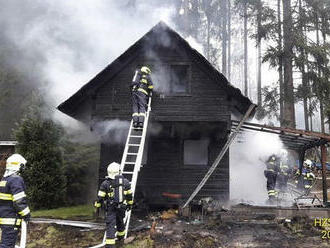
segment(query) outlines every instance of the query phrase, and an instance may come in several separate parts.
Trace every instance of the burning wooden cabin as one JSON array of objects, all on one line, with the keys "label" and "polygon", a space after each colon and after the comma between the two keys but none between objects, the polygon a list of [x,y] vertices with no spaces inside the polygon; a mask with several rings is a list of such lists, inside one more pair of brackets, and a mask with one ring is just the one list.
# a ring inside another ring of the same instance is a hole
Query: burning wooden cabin
[{"label": "burning wooden cabin", "polygon": [[[218,154],[224,144],[231,129],[231,114],[241,115],[246,112],[251,103],[249,99],[241,94],[240,90],[232,86],[223,75],[219,72],[199,53],[194,49],[177,33],[161,21],[139,40],[77,92],[57,108],[62,112],[93,127],[100,121],[113,120],[117,119],[127,121],[131,119],[131,96],[129,86],[136,68],[142,65],[149,65],[152,69],[152,75],[155,86],[152,103],[152,109],[148,136],[146,143],[143,162],[144,166],[140,171],[137,188],[137,193],[142,194],[147,201],[152,204],[176,203],[187,198],[198,184]],[[210,197],[226,201],[229,197],[229,154],[228,151],[221,163],[196,198]],[[114,160],[120,163],[124,148],[124,142],[120,144],[113,143],[110,136],[108,140],[104,140],[101,145],[99,176],[100,180],[104,179],[107,165]],[[179,199],[167,197],[172,194]]]}]

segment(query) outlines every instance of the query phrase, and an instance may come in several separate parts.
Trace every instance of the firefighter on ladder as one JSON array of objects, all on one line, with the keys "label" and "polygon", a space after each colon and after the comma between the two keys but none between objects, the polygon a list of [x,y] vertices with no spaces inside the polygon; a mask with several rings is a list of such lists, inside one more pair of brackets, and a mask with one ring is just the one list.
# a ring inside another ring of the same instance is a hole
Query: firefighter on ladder
[{"label": "firefighter on ladder", "polygon": [[146,66],[142,66],[140,69],[136,70],[131,85],[132,95],[132,99],[133,115],[132,113],[133,121],[133,127],[137,128],[138,127],[143,128],[144,118],[145,120],[147,110],[149,97],[150,97],[153,89],[153,83],[150,74],[151,74],[151,70]]},{"label": "firefighter on ladder", "polygon": [[30,211],[27,202],[25,191],[25,186],[24,181],[22,177],[18,175],[20,170],[24,167],[27,161],[24,158],[24,157],[18,154],[12,154],[6,161],[6,169],[3,177],[0,183],[0,224],[2,232],[0,246],[0,248],[14,248],[17,238],[19,230],[22,220],[29,221],[30,217]]},{"label": "firefighter on ladder", "polygon": [[267,179],[267,187],[269,202],[272,203],[273,203],[277,196],[277,191],[275,190],[277,174],[278,174],[278,160],[276,156],[275,155],[271,155],[268,159],[266,163],[266,169],[264,172],[264,174]]},{"label": "firefighter on ladder", "polygon": [[106,215],[105,217],[106,223],[106,248],[114,248],[116,243],[116,237],[118,241],[123,241],[125,234],[125,225],[124,220],[126,212],[131,210],[133,202],[133,198],[131,189],[130,182],[120,174],[120,164],[113,162],[108,166],[107,171],[108,176],[106,178],[102,183],[98,192],[98,199],[94,205],[97,208],[104,207]]}]

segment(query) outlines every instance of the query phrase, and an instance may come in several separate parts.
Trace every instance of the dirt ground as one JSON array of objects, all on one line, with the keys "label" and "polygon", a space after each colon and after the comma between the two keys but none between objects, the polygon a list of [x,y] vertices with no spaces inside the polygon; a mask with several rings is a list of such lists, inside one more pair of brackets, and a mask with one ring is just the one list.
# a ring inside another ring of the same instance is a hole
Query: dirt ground
[{"label": "dirt ground", "polygon": [[[143,217],[139,216],[134,218],[131,227],[131,231],[128,239],[129,243],[125,244],[120,247],[127,248],[131,248],[135,247],[140,248],[156,247],[163,248],[200,248],[204,247],[213,248],[224,247],[228,248],[241,247],[259,247],[265,248],[270,247],[274,248],[291,247],[309,248],[318,247],[330,247],[330,239],[322,239],[322,229],[314,226],[313,219],[309,219],[305,217],[293,218],[289,220],[279,220],[270,215],[249,216],[249,218],[238,217],[237,213],[223,212],[214,213],[208,216],[204,217],[202,221],[196,218],[188,218],[178,217],[174,211],[153,213]],[[27,248],[46,248],[50,247],[55,248],[80,248],[98,244],[102,239],[104,233],[99,230],[93,230],[50,224],[40,224],[30,223],[29,226]]]}]

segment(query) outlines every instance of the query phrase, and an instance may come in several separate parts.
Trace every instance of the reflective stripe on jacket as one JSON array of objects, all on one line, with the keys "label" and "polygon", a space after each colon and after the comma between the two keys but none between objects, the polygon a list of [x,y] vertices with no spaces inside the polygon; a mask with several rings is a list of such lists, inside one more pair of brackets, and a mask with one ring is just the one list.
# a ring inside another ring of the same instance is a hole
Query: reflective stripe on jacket
[{"label": "reflective stripe on jacket", "polygon": [[19,217],[22,217],[30,213],[30,210],[28,206],[25,191],[25,185],[22,177],[15,174],[3,178],[0,182],[0,225],[16,225],[21,222],[13,222],[12,220],[19,219]]}]

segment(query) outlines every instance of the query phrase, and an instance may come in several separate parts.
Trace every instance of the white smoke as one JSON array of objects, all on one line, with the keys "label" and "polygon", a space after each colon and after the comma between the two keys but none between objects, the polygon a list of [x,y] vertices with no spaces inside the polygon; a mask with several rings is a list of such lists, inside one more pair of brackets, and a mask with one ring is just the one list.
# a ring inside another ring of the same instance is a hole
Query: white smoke
[{"label": "white smoke", "polygon": [[265,166],[265,162],[270,155],[275,154],[279,154],[281,149],[284,147],[278,135],[261,132],[253,132],[245,131],[239,134],[236,139],[230,150],[230,190],[231,200],[234,202],[247,202],[253,204],[265,204],[268,197],[266,187],[266,179],[264,175]]},{"label": "white smoke", "polygon": [[93,124],[93,131],[100,136],[100,137],[103,141],[104,142],[112,144],[120,144],[124,145],[126,140],[130,123],[129,121],[124,121],[117,119],[113,120],[96,122],[94,126]]},{"label": "white smoke", "polygon": [[[1,1],[0,18],[1,36],[6,37],[16,49],[19,54],[13,64],[29,74],[32,70],[38,77],[43,94],[48,103],[54,107],[72,95],[106,66],[133,44],[161,20],[165,21],[172,26],[171,17],[175,10],[170,4],[144,0],[135,1],[97,0],[60,0],[56,1],[46,0],[12,0],[10,1]],[[67,118],[57,111],[55,115],[66,122]],[[129,7],[128,2],[136,2],[134,7]]]}]

